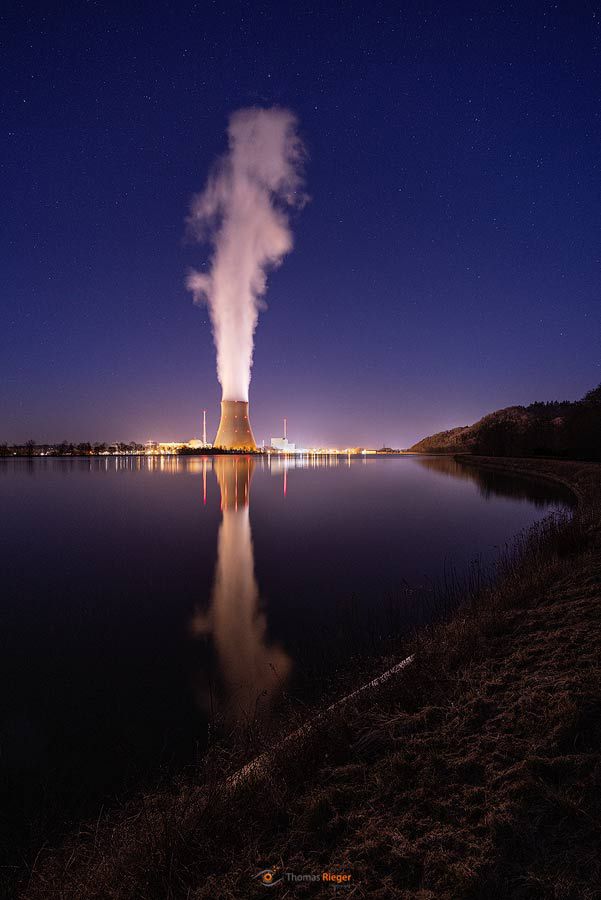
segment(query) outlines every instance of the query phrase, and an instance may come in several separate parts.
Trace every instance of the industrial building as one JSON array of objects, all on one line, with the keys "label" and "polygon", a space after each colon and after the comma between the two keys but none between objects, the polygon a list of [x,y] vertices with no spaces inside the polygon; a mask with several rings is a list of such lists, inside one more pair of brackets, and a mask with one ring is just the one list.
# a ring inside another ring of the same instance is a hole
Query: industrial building
[{"label": "industrial building", "polygon": [[283,437],[272,437],[270,443],[272,449],[282,453],[295,453],[297,452],[295,443],[289,442],[287,438],[287,418],[283,419],[284,430]]}]

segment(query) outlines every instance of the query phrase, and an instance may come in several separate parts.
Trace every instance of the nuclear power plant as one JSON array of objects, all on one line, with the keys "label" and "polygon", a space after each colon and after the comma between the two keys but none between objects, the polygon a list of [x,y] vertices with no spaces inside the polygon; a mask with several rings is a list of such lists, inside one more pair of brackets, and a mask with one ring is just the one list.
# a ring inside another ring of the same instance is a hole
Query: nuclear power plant
[{"label": "nuclear power plant", "polygon": [[224,400],[221,403],[221,418],[217,434],[215,439],[214,446],[229,450],[257,451],[257,447],[250,424],[248,410],[248,401]]}]

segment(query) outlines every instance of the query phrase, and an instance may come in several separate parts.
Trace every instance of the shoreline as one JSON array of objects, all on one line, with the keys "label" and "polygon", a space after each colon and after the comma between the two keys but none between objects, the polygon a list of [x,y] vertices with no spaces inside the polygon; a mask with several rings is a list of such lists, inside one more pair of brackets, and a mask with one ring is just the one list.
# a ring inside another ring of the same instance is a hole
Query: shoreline
[{"label": "shoreline", "polygon": [[317,457],[362,458],[395,458],[405,456],[439,456],[443,454],[424,454],[417,452],[399,450],[388,452],[374,451],[349,453],[341,450],[333,451],[282,452],[265,447],[254,450],[230,450],[217,448],[205,450],[162,452],[73,453],[51,453],[41,454],[14,453],[0,454],[0,460],[21,459],[86,459],[141,458],[187,458],[225,456],[258,456],[288,459]]},{"label": "shoreline", "polygon": [[[587,503],[589,499],[590,489],[586,475],[589,471],[593,472],[597,467],[601,480],[601,464],[591,461],[577,461],[555,460],[550,458],[540,459],[527,458],[519,459],[500,457],[483,457],[466,454],[454,454],[453,458],[461,464],[491,471],[497,471],[507,474],[533,480],[562,485],[573,495],[578,506]],[[578,476],[585,474],[584,478]],[[601,496],[601,488],[598,489]]]},{"label": "shoreline", "polygon": [[[494,824],[494,794],[507,772],[531,762],[522,733],[529,723],[515,713],[515,703],[497,704],[491,718],[496,692],[488,690],[495,665],[512,660],[506,691],[522,679],[529,687],[517,695],[523,704],[529,692],[555,704],[571,668],[588,686],[587,703],[601,706],[599,683],[601,554],[598,507],[601,496],[601,467],[596,463],[456,457],[460,463],[561,483],[578,499],[573,518],[554,527],[535,529],[514,560],[505,560],[495,584],[454,611],[449,619],[421,630],[413,642],[414,661],[407,671],[345,700],[344,708],[330,708],[325,724],[318,722],[296,740],[267,753],[267,794],[277,802],[265,805],[264,776],[224,789],[228,759],[207,760],[198,785],[183,784],[177,792],[147,794],[119,815],[98,823],[92,839],[81,834],[41,859],[21,897],[174,897],[245,896],[254,866],[283,865],[294,871],[313,871],[315,865],[352,872],[356,896],[462,897],[481,889],[491,896],[550,896],[543,893],[513,893],[519,878],[542,879],[547,888],[557,876],[551,858],[560,856],[556,834],[544,861],[544,873],[533,874],[540,852],[521,860],[522,874],[510,873],[515,866],[503,842],[512,829],[528,828],[505,801],[505,825]],[[559,635],[568,617],[580,638],[580,648],[593,642],[595,654],[568,657],[564,638],[553,643],[549,622],[560,605]],[[571,882],[563,896],[588,896],[596,866],[580,874],[581,862],[570,864],[568,840],[559,841]],[[540,671],[524,651],[514,659],[514,644],[527,624],[533,635],[530,649],[543,645],[553,665]],[[509,738],[506,755],[516,743],[521,750],[506,771],[495,771],[492,781],[483,774],[495,761],[496,746]],[[458,760],[461,730],[470,730],[464,714],[449,731],[449,720],[473,707],[473,729]],[[580,722],[585,705],[577,690],[567,691],[566,704]],[[495,719],[512,719],[512,726],[475,751],[487,730],[495,737]],[[592,732],[585,757],[599,766],[599,742]],[[592,798],[587,798],[584,819],[599,815]],[[381,888],[370,882],[374,869],[383,877]],[[583,775],[578,784],[581,800],[588,783]],[[572,761],[573,772],[580,774],[582,759]],[[143,810],[146,828],[135,829]],[[555,675],[561,683],[545,694]]]}]

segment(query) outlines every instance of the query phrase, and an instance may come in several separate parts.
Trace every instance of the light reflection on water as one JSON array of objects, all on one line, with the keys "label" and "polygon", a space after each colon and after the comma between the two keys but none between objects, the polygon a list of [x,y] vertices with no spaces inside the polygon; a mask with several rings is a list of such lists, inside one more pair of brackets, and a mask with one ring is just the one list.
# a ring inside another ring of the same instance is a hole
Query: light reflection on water
[{"label": "light reflection on water", "polygon": [[[277,643],[270,643],[266,635],[266,615],[260,608],[259,589],[255,577],[253,549],[249,514],[250,483],[256,463],[253,457],[216,457],[213,468],[220,488],[222,519],[218,533],[216,566],[210,606],[206,611],[196,608],[189,627],[195,637],[211,636],[215,646],[219,665],[217,685],[202,686],[199,690],[200,702],[213,719],[216,715],[215,704],[219,704],[226,721],[265,714],[288,676],[291,666],[291,659]],[[203,468],[203,495],[206,499],[206,459]]]},{"label": "light reflection on water", "polygon": [[[262,457],[218,457],[187,460],[187,471],[203,474],[203,504],[207,504],[207,471],[215,475],[220,494],[221,521],[218,534],[216,567],[210,605],[198,604],[191,620],[190,631],[194,637],[212,640],[216,656],[216,666],[209,679],[199,679],[197,693],[201,704],[212,720],[219,716],[228,723],[267,715],[289,677],[293,664],[290,656],[277,641],[270,641],[267,632],[267,614],[262,606],[256,577],[249,511],[251,479],[255,468],[279,480],[281,497],[285,499],[288,493],[288,473],[298,470],[327,469],[375,464],[373,460],[348,456]],[[414,457],[413,462],[431,474],[474,483],[484,500],[500,497],[528,501],[541,510],[550,506],[549,486],[531,479],[523,480],[498,472],[462,464],[453,458],[437,457]],[[165,460],[158,470],[176,473],[181,470],[178,459]],[[562,502],[569,504],[569,496],[565,494]],[[559,487],[555,500],[563,495]]]},{"label": "light reflection on water", "polygon": [[[424,616],[419,593],[451,562],[460,570],[481,554],[490,557],[517,532],[567,500],[558,488],[465,466],[447,458],[247,457],[195,457],[0,459],[0,539],[2,550],[0,617],[0,826],[5,818],[5,847],[41,812],[49,820],[96,813],[99,805],[127,785],[149,779],[163,765],[175,768],[190,763],[206,744],[209,722],[218,720],[229,726],[259,715],[266,724],[284,694],[305,700],[307,685],[322,685],[315,672],[346,658],[351,620],[358,640],[364,640],[363,622],[373,623],[378,637],[383,609],[391,602],[401,630]],[[402,585],[409,584],[418,603],[412,608]]]}]

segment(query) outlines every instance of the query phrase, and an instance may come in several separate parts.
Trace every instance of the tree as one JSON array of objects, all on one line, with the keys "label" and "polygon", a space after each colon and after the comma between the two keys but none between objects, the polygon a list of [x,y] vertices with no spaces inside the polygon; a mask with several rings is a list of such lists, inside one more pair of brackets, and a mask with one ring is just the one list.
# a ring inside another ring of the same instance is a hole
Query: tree
[{"label": "tree", "polygon": [[583,397],[581,402],[586,403],[590,403],[601,404],[601,383],[595,388],[590,391]]}]

